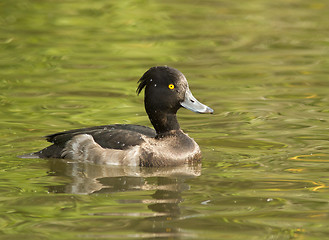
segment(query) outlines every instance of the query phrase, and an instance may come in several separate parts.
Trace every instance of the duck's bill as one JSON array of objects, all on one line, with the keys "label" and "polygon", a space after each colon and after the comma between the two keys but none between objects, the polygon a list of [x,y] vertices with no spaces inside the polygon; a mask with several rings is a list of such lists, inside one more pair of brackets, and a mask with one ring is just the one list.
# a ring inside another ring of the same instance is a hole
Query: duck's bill
[{"label": "duck's bill", "polygon": [[214,111],[214,110],[207,106],[201,103],[194,97],[189,89],[188,88],[185,94],[185,98],[183,102],[181,102],[181,106],[187,109],[197,113],[211,113],[211,115]]}]

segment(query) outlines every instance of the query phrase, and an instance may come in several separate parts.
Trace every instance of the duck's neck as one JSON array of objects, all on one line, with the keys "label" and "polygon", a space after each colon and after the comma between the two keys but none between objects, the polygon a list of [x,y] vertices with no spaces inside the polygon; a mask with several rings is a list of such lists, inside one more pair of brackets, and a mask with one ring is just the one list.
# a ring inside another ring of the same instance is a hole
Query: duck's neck
[{"label": "duck's neck", "polygon": [[175,113],[172,114],[159,112],[153,112],[152,114],[148,113],[149,118],[152,124],[156,131],[158,137],[160,137],[174,130],[179,130],[180,128],[177,118]]}]

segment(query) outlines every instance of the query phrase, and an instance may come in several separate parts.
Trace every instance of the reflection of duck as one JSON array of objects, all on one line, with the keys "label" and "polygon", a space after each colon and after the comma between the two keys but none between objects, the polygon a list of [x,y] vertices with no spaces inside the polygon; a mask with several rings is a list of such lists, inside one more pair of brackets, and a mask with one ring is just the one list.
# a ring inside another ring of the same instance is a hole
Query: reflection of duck
[{"label": "reflection of duck", "polygon": [[[88,215],[123,217],[126,221],[128,215],[130,224],[126,229],[134,229],[139,232],[140,238],[169,237],[182,236],[195,237],[188,233],[181,232],[179,228],[175,227],[174,221],[181,216],[180,203],[184,201],[182,193],[189,190],[190,187],[186,180],[196,177],[201,175],[201,163],[185,164],[178,166],[156,168],[152,167],[147,168],[135,166],[114,166],[102,165],[55,159],[49,159],[50,171],[51,176],[68,177],[72,180],[64,185],[49,186],[48,191],[53,193],[84,194],[94,194],[108,199],[101,208],[97,211],[98,201],[90,204],[95,204],[95,208],[91,207]],[[146,206],[151,211],[144,211]],[[117,203],[113,207],[113,200]],[[132,205],[136,207],[127,208]]]},{"label": "reflection of duck", "polygon": [[176,117],[176,113],[180,107],[184,107],[195,112],[202,113],[213,113],[212,109],[204,105],[195,99],[189,89],[188,83],[184,75],[176,69],[168,67],[153,67],[144,74],[139,81],[139,85],[136,92],[139,93],[145,88],[145,108],[151,122],[156,131],[147,127],[135,125],[108,125],[67,131],[54,134],[47,136],[47,140],[54,144],[40,151],[24,157],[59,158],[66,158],[81,161],[87,161],[95,163],[103,163],[115,165],[142,166],[166,166],[183,164],[192,161],[197,161],[201,158],[200,150],[198,144],[181,130]]},{"label": "reflection of duck", "polygon": [[200,176],[201,174],[201,163],[189,164],[185,164],[178,166],[156,168],[156,167],[145,168],[137,166],[114,166],[102,165],[79,162],[68,162],[64,160],[49,159],[50,169],[50,173],[59,176],[64,176],[72,178],[72,182],[64,186],[53,186],[49,188],[50,192],[60,192],[78,194],[85,194],[111,192],[117,192],[131,190],[151,190],[172,191],[176,192],[186,190],[181,187],[177,188],[177,182],[175,181],[176,184],[163,183],[156,185],[150,183],[145,179],[150,178],[158,178],[160,182],[164,182],[161,179],[183,179]]}]

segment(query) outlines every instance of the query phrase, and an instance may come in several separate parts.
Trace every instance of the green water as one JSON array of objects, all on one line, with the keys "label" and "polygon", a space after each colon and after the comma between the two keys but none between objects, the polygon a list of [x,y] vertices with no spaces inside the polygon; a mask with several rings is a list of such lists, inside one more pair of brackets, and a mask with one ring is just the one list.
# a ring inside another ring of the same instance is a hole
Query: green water
[{"label": "green water", "polygon": [[[223,0],[193,1],[144,1],[140,0],[122,1],[69,1],[1,0],[0,6],[0,239],[141,239],[275,239],[280,240],[291,239],[308,240],[329,238],[329,137],[328,133],[329,95],[329,49],[328,0],[233,1]],[[143,97],[135,94],[137,80],[150,66],[167,65],[177,68],[185,74],[195,97],[215,110],[215,115],[199,115],[183,109],[179,111],[179,120],[182,128],[199,143],[203,153],[202,166],[154,169],[127,168],[98,166],[40,159],[18,159],[17,155],[38,150],[48,145],[41,137],[59,131],[89,126],[119,123],[150,125],[143,108]]]}]

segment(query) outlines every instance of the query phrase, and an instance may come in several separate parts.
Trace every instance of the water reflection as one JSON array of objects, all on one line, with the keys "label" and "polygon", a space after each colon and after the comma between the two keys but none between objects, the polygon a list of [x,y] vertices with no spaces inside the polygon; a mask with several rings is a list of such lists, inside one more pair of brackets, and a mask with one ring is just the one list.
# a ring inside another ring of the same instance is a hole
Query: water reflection
[{"label": "water reflection", "polygon": [[[155,190],[180,192],[187,189],[184,185],[184,179],[201,175],[201,163],[183,165],[174,167],[148,168],[129,166],[117,166],[97,165],[86,163],[70,162],[60,159],[55,159],[53,160],[49,160],[50,175],[60,176],[64,176],[72,178],[72,182],[64,186],[53,186],[50,188],[50,192],[61,193],[84,194],[118,192],[132,190]],[[151,184],[148,183],[148,178],[153,178],[157,176],[157,183]]]},{"label": "water reflection", "polygon": [[149,209],[155,214],[149,214],[150,220],[157,217],[157,221],[166,221],[170,218],[177,218],[180,214],[180,209],[179,204],[183,201],[182,192],[190,189],[190,186],[186,183],[186,179],[196,177],[201,175],[201,164],[199,163],[173,167],[150,168],[115,166],[96,165],[87,163],[69,162],[57,159],[49,160],[49,175],[71,177],[71,182],[65,185],[49,187],[49,192],[58,193],[83,194],[103,194],[119,192],[136,191],[151,191],[150,198],[148,196],[143,199],[133,199],[129,198],[116,200],[121,204],[138,203],[143,203],[147,204]]}]

